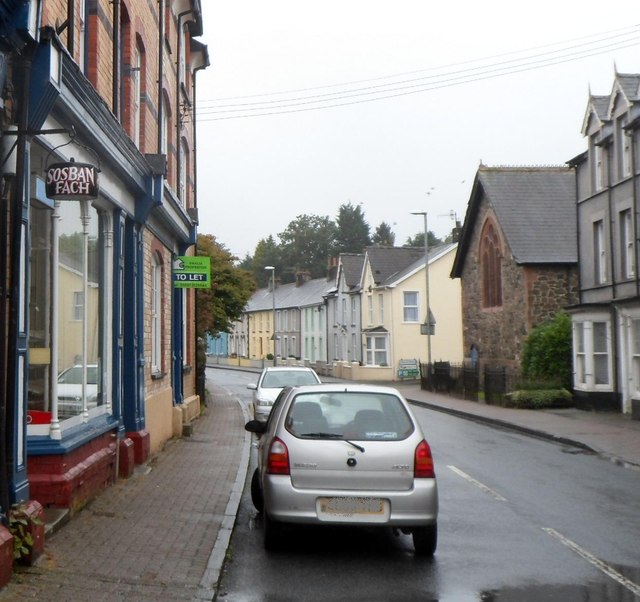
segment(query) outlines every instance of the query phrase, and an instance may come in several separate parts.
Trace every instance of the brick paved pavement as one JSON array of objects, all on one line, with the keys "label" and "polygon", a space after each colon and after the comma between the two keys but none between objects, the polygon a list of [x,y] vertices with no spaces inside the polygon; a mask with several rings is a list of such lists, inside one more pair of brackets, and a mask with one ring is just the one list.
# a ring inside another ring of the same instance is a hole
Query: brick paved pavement
[{"label": "brick paved pavement", "polygon": [[[215,385],[210,387],[213,399],[203,416],[195,422],[193,437],[170,441],[163,452],[150,463],[148,472],[140,472],[130,479],[120,481],[106,491],[45,544],[45,555],[37,564],[16,574],[8,587],[0,593],[0,602],[34,599],[50,602],[79,602],[212,600],[233,527],[245,479],[250,450],[250,436],[242,429],[246,418],[238,402]],[[574,409],[547,411],[516,410],[481,404],[424,391],[415,383],[387,383],[398,387],[407,398],[437,410],[554,440],[573,443],[633,469],[640,469],[640,423],[620,414],[585,412]]]},{"label": "brick paved pavement", "polygon": [[145,471],[138,471],[131,479],[118,481],[82,511],[67,525],[46,542],[44,555],[35,566],[19,571],[0,595],[0,602],[34,599],[50,602],[63,602],[212,600],[246,476],[251,437],[243,429],[245,417],[239,403],[217,387],[203,416],[194,423],[194,434],[190,437],[169,441],[164,451],[153,459]]}]

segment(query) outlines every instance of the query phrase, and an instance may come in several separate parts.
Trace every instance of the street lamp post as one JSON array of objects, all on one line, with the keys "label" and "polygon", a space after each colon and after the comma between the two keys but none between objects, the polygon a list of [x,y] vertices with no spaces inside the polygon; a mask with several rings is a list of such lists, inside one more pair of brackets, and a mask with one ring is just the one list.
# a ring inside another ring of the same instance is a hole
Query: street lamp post
[{"label": "street lamp post", "polygon": [[[426,318],[427,338],[427,359],[429,375],[430,377],[432,364],[431,345],[431,340],[432,326],[429,289],[429,270],[428,247],[428,225],[427,212],[412,212],[412,215],[422,215],[424,219],[424,244],[425,266],[426,290],[426,310],[427,314]],[[429,387],[431,385],[429,377]]]},{"label": "street lamp post", "polygon": [[272,326],[273,334],[272,332],[273,348],[273,364],[275,367],[277,363],[276,356],[276,314],[275,291],[275,266],[265,266],[264,270],[271,271],[271,281],[272,303]]}]

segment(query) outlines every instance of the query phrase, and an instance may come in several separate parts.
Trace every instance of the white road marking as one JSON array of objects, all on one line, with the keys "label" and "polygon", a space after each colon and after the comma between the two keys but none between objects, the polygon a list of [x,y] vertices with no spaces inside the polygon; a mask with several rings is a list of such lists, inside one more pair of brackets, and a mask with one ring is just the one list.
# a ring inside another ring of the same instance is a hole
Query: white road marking
[{"label": "white road marking", "polygon": [[454,472],[466,480],[479,488],[486,493],[490,495],[499,501],[508,501],[503,496],[498,493],[482,483],[478,481],[463,471],[452,465],[448,465],[447,467]]},{"label": "white road marking", "polygon": [[640,596],[640,585],[639,585],[628,579],[609,565],[600,560],[574,542],[568,539],[554,529],[550,528],[542,528],[542,530],[555,538],[591,564],[629,590],[636,596]]}]

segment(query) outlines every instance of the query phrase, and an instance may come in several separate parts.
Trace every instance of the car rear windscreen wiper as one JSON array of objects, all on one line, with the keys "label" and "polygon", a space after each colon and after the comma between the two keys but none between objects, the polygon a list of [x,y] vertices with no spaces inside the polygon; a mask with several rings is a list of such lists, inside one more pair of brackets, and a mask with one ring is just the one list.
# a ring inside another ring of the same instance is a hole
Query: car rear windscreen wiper
[{"label": "car rear windscreen wiper", "polygon": [[363,453],[365,452],[365,448],[345,438],[341,435],[336,433],[318,432],[313,432],[309,433],[299,433],[299,437],[312,438],[320,438],[339,439],[344,441],[350,445],[357,449]]}]

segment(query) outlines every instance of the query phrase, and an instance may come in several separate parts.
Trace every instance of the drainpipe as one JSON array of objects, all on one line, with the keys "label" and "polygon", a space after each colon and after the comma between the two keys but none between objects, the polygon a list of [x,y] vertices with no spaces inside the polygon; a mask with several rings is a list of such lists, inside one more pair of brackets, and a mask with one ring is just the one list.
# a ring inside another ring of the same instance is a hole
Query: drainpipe
[{"label": "drainpipe", "polygon": [[[615,303],[617,297],[615,265],[615,244],[614,240],[615,232],[615,217],[613,213],[612,184],[612,145],[610,140],[606,140],[606,146],[607,181],[606,183],[609,220],[610,258],[611,282],[612,300],[609,307],[611,330],[612,351],[614,358],[618,357],[619,328],[618,313]],[[621,394],[618,378],[619,374],[619,368],[618,361],[612,361],[612,377],[613,391],[616,396]]]},{"label": "drainpipe", "polygon": [[[183,46],[186,51],[186,44],[184,38],[184,33],[183,18],[188,15],[193,13],[193,8],[179,13],[178,18],[178,37],[177,60],[177,70],[176,101],[175,105],[176,121],[176,191],[180,197],[181,183],[182,152],[181,135],[181,114],[180,110],[181,84],[182,84],[181,77],[182,73],[181,68],[182,61],[187,59],[182,56]],[[181,199],[186,208],[186,199]]]},{"label": "drainpipe", "polygon": [[[8,440],[6,413],[8,396],[7,379],[8,357],[6,344],[0,342],[0,436],[2,440],[0,444],[0,509],[5,513],[10,506],[9,489],[9,476],[6,471],[7,461],[7,455],[4,442]],[[0,218],[0,248],[6,249],[9,241],[7,235],[9,213],[8,209],[12,196],[11,179],[2,177],[2,214]],[[8,299],[5,287],[10,267],[9,254],[3,252],[0,261],[0,307],[1,315],[7,315]],[[0,341],[5,342],[7,338],[7,327],[6,320],[2,319],[0,323]]]},{"label": "drainpipe", "polygon": [[158,47],[158,119],[157,151],[159,155],[162,151],[162,144],[164,113],[163,86],[163,66],[165,29],[164,31],[165,17],[165,0],[158,0],[158,11],[159,17],[158,30],[159,34]]},{"label": "drainpipe", "polygon": [[612,184],[612,146],[610,140],[606,140],[604,148],[606,152],[606,163],[607,167],[606,174],[607,178],[606,185],[607,202],[609,218],[608,218],[610,250],[610,262],[611,282],[612,298],[615,299],[617,294],[616,288],[617,284],[615,269],[615,244],[614,240],[615,236],[615,217],[613,213]]},{"label": "drainpipe", "polygon": [[193,184],[193,206],[197,208],[198,207],[197,196],[198,187],[197,186],[197,175],[198,171],[197,166],[197,128],[196,115],[197,109],[196,92],[197,94],[196,85],[196,76],[198,71],[206,68],[206,64],[195,69],[192,75],[192,116],[193,124],[192,135],[193,139],[192,158],[192,162],[193,168],[192,172]]},{"label": "drainpipe", "polygon": [[112,88],[112,112],[121,119],[120,104],[120,88],[122,69],[120,62],[120,0],[111,0],[113,7],[113,32],[112,61],[114,70]]},{"label": "drainpipe", "polygon": [[578,303],[582,304],[583,300],[582,284],[581,261],[580,259],[581,255],[580,233],[581,235],[580,220],[580,213],[579,208],[581,199],[580,198],[580,189],[578,177],[578,168],[576,163],[573,167],[576,196],[575,210],[576,214],[576,227],[577,231],[576,233],[577,255],[577,272],[578,280],[577,284],[578,288]]},{"label": "drainpipe", "polygon": [[638,219],[640,201],[638,197],[638,178],[636,174],[636,151],[634,142],[634,138],[637,131],[638,124],[634,122],[627,127],[625,133],[629,138],[631,155],[630,160],[631,164],[632,186],[633,212],[633,224],[634,256],[635,263],[634,267],[636,290],[636,296],[640,296],[640,267],[638,261],[639,257],[638,232],[638,227],[637,223]]},{"label": "drainpipe", "polygon": [[67,49],[72,57],[74,57],[75,41],[75,1],[70,1],[72,2],[68,2],[67,15]]}]

